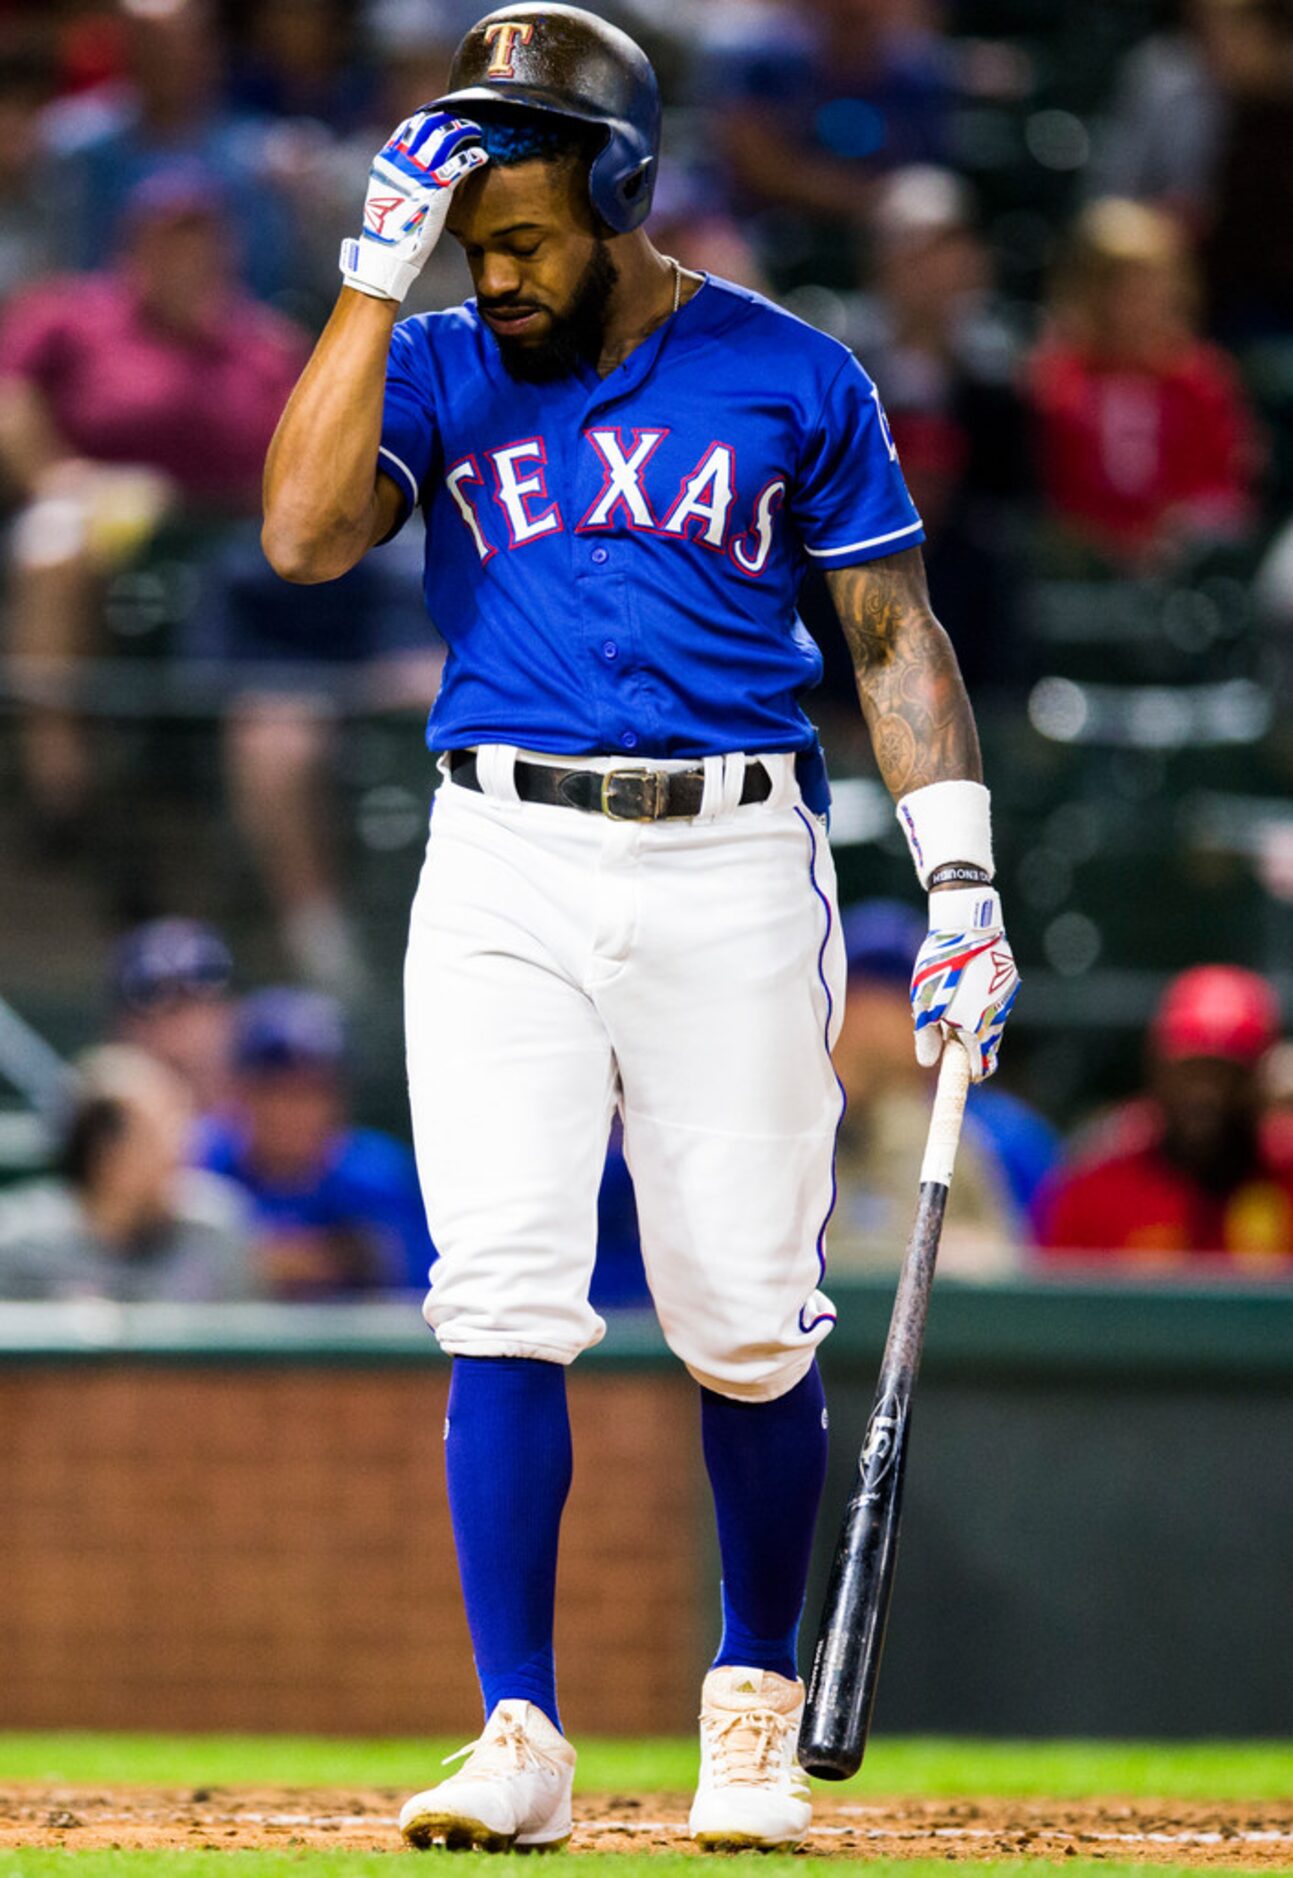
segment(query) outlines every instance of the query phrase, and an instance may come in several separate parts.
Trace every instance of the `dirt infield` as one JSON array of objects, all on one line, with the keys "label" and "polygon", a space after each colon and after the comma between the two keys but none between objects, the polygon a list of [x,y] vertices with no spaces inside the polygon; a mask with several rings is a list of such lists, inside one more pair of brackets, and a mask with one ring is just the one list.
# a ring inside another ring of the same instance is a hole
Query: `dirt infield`
[{"label": "dirt infield", "polygon": [[[1192,1866],[1293,1868],[1293,1804],[1214,1805],[1105,1800],[1099,1802],[834,1800],[819,1792],[809,1851],[824,1856],[964,1859],[1084,1856]],[[0,1792],[0,1851],[22,1846],[129,1849],[311,1847],[376,1851],[401,1849],[394,1824],[403,1793],[376,1791],[229,1788],[191,1789],[11,1786]],[[613,1793],[578,1796],[573,1851],[692,1849],[685,1833],[687,1798],[682,1795],[631,1796]]]}]

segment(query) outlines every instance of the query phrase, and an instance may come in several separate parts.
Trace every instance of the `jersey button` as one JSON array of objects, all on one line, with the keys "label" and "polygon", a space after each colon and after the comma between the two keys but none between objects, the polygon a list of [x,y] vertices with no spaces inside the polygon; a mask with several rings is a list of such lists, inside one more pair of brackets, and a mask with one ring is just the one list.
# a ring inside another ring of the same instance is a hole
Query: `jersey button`
[{"label": "jersey button", "polygon": [[599,545],[591,551],[591,559],[594,565],[603,566],[609,559],[609,550]]},{"label": "jersey button", "polygon": [[636,749],[639,741],[638,735],[634,732],[630,730],[622,733],[619,740],[622,747],[628,750]]},{"label": "jersey button", "polygon": [[618,646],[613,640],[608,640],[603,643],[602,650],[604,658],[608,661],[614,661],[618,655]]}]

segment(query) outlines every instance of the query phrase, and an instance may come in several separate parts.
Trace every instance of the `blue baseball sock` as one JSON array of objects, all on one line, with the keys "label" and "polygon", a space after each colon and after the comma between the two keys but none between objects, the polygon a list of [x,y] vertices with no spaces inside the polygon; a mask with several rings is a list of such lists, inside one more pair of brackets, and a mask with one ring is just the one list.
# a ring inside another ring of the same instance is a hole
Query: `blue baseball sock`
[{"label": "blue baseball sock", "polygon": [[713,1666],[734,1665],[771,1670],[790,1679],[797,1675],[796,1648],[816,1518],[824,1480],[828,1442],[824,1393],[817,1363],[790,1392],[772,1402],[750,1403],[724,1397],[702,1388],[702,1445],[714,1497],[722,1567],[723,1635]]},{"label": "blue baseball sock", "polygon": [[448,1495],[467,1617],[487,1716],[501,1699],[530,1700],[560,1728],[555,1685],[553,1623],[560,1520],[571,1481],[572,1455],[563,1366],[528,1358],[474,1358],[454,1358],[446,1432]]}]

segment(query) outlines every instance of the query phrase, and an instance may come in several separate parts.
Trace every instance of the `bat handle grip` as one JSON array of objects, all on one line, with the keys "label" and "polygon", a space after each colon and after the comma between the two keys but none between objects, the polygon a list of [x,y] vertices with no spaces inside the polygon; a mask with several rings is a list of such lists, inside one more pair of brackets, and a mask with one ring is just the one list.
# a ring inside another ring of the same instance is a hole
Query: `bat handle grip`
[{"label": "bat handle grip", "polygon": [[957,1038],[951,1037],[944,1045],[920,1177],[921,1183],[934,1182],[946,1187],[950,1186],[970,1080],[970,1065],[968,1053]]}]

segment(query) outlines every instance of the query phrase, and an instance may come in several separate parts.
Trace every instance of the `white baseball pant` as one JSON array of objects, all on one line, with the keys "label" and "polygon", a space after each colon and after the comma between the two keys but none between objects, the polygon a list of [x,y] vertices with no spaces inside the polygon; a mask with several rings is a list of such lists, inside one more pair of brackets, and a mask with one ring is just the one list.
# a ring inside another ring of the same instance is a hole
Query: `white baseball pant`
[{"label": "white baseball pant", "polygon": [[423,1314],[452,1354],[527,1356],[569,1363],[606,1329],[587,1299],[596,1246],[596,1201],[612,1113],[618,1104],[636,1193],[645,1269],[665,1338],[698,1381],[729,1397],[770,1401],[796,1385],[835,1318],[819,1287],[842,1095],[828,1054],[842,1013],[845,969],[832,862],[822,825],[802,804],[790,755],[762,756],[773,786],[768,801],[739,807],[746,757],[708,758],[702,811],[695,819],[634,823],[516,798],[513,747],[489,744],[477,753],[483,794],[444,780],[435,799],[426,859],[412,910],[405,985],[408,1070],[416,1151],[430,1229],[439,1252]]}]

